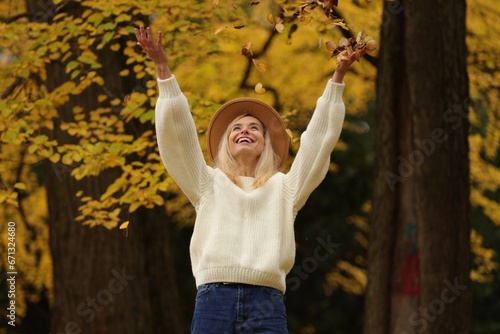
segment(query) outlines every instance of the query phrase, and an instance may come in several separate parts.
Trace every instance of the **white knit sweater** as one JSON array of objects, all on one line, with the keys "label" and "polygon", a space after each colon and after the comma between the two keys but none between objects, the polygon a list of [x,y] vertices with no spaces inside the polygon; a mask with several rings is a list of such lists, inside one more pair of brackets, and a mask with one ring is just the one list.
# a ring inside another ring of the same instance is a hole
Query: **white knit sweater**
[{"label": "white knit sweater", "polygon": [[215,282],[243,283],[271,287],[286,292],[286,275],[292,268],[295,257],[294,218],[308,197],[324,178],[327,172],[331,153],[340,135],[346,109],[342,99],[344,85],[329,81],[322,96],[318,99],[315,111],[306,130],[302,135],[300,147],[289,172],[275,174],[261,188],[251,189],[252,177],[240,177],[244,186],[240,188],[228,179],[224,173],[207,165],[199,145],[197,133],[186,98],[182,93],[174,76],[165,80],[158,80],[159,96],[156,106],[156,127],[159,150],[166,169],[195,207],[196,219],[190,246],[192,269],[197,285]]}]

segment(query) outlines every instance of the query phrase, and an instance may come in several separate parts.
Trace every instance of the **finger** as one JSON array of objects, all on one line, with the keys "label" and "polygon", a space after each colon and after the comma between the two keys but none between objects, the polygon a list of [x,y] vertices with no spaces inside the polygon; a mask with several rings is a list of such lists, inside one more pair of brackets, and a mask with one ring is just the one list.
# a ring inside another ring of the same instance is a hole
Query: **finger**
[{"label": "finger", "polygon": [[160,45],[161,47],[162,43],[162,32],[160,31],[158,31],[158,34],[157,45]]},{"label": "finger", "polygon": [[141,39],[140,38],[140,36],[139,29],[135,28],[134,29],[135,35],[137,40]]},{"label": "finger", "polygon": [[152,42],[152,35],[151,28],[149,27],[147,27],[146,32],[146,38],[149,39],[147,40]]}]

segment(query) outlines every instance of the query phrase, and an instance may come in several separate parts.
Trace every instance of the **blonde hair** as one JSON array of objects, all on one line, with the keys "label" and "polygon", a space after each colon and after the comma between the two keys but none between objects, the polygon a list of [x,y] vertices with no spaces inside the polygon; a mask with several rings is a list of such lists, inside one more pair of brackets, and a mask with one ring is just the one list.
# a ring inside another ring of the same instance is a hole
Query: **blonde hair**
[{"label": "blonde hair", "polygon": [[[263,127],[264,137],[264,147],[255,169],[254,182],[252,188],[258,188],[266,183],[266,181],[279,171],[279,156],[274,151],[272,146],[271,137],[269,133],[265,127]],[[225,173],[231,181],[241,188],[242,184],[238,177],[238,169],[235,161],[230,151],[229,144],[229,136],[234,124],[243,117],[247,116],[256,117],[248,114],[243,114],[243,115],[236,117],[229,125],[223,135],[219,144],[219,149],[218,154],[215,160],[215,166]]]}]

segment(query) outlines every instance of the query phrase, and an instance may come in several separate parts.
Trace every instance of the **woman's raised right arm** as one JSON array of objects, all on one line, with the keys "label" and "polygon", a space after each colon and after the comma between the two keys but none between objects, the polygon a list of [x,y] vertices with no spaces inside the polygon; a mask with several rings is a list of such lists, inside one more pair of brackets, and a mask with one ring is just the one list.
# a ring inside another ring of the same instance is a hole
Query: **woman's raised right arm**
[{"label": "woman's raised right arm", "polygon": [[200,190],[201,186],[208,176],[208,168],[199,144],[196,127],[190,112],[188,102],[185,96],[181,91],[175,77],[169,69],[167,57],[161,45],[161,32],[159,32],[157,41],[153,42],[151,29],[141,27],[135,30],[138,44],[145,51],[155,64],[158,75],[159,96],[155,108],[155,122],[158,145],[161,158],[168,172],[193,204],[196,208],[200,197]]},{"label": "woman's raised right arm", "polygon": [[162,33],[160,30],[158,33],[158,37],[156,43],[153,39],[151,28],[147,26],[146,30],[142,25],[139,29],[136,28],[134,29],[137,40],[137,44],[144,50],[154,63],[156,67],[158,78],[162,80],[170,78],[172,74],[169,67],[167,55],[163,49],[162,44]]}]

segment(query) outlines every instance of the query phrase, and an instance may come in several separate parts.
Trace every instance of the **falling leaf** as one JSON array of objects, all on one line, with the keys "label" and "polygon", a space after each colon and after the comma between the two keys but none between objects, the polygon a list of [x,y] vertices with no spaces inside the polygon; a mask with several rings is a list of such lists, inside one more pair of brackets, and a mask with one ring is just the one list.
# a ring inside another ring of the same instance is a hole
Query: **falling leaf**
[{"label": "falling leaf", "polygon": [[218,7],[220,1],[218,0],[213,0],[213,6],[214,8]]},{"label": "falling leaf", "polygon": [[275,25],[275,28],[278,33],[282,33],[284,29],[284,25],[281,23],[279,23]]},{"label": "falling leaf", "polygon": [[345,30],[349,30],[348,26],[342,21],[344,20],[340,21],[333,22],[333,24],[339,26]]},{"label": "falling leaf", "polygon": [[215,30],[215,35],[221,34],[222,33],[226,31],[227,30],[227,26],[223,26],[219,27],[219,28]]},{"label": "falling leaf", "polygon": [[274,24],[274,17],[272,13],[270,13],[267,15],[267,19],[270,24]]},{"label": "falling leaf", "polygon": [[317,7],[322,7],[325,15],[330,18],[330,17],[335,18],[334,14],[333,7],[338,5],[338,0],[309,0],[304,2],[304,3],[300,8],[300,15],[309,15],[311,11],[315,9]]},{"label": "falling leaf", "polygon": [[127,221],[123,223],[119,226],[119,229],[125,229],[126,231],[126,237],[128,237],[128,229],[129,221]]},{"label": "falling leaf", "polygon": [[263,72],[265,72],[266,71],[265,64],[261,61],[257,59],[252,59],[253,62],[258,71]]},{"label": "falling leaf", "polygon": [[337,47],[336,43],[331,41],[329,41],[325,43],[326,47],[328,51],[332,51],[333,52]]},{"label": "falling leaf", "polygon": [[258,83],[256,84],[254,89],[257,94],[263,94],[267,91],[266,90],[263,86],[262,83]]},{"label": "falling leaf", "polygon": [[238,25],[233,27],[235,28],[233,29],[241,29],[245,27],[245,25]]},{"label": "falling leaf", "polygon": [[241,53],[246,57],[251,57],[253,54],[251,50],[250,51],[252,44],[251,42],[247,42],[242,48]]}]

